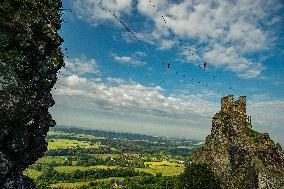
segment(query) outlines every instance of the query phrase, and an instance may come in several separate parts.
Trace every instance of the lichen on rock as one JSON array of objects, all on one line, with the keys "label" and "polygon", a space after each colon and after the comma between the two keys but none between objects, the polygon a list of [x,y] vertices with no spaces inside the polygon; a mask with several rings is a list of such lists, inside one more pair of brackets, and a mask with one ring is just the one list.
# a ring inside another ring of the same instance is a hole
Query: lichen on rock
[{"label": "lichen on rock", "polygon": [[262,133],[252,130],[251,117],[246,115],[246,97],[240,97],[240,99],[235,101],[232,95],[221,98],[221,111],[215,114],[212,120],[212,127],[211,134],[207,136],[205,144],[195,152],[192,158],[192,162],[204,164],[205,163],[213,169],[220,179],[222,188],[231,189],[231,188],[240,189],[264,189],[273,188],[277,189],[284,188],[284,156],[280,144],[275,144],[267,133]]}]

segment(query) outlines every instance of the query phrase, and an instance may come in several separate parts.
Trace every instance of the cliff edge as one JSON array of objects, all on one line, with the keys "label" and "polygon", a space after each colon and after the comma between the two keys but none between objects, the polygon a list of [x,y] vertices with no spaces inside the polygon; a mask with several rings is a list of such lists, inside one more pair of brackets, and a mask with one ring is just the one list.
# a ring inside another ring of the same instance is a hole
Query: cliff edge
[{"label": "cliff edge", "polygon": [[273,140],[270,138],[268,133],[262,133],[252,130],[251,117],[246,114],[246,96],[241,96],[238,100],[234,100],[233,96],[229,95],[221,99],[221,111],[215,114],[212,120],[212,125],[211,134],[207,136],[204,146],[198,149],[193,156],[192,161],[194,163],[204,163],[211,167],[218,176],[220,180],[222,188],[229,189],[233,188],[238,189],[284,189],[284,156],[280,144],[275,144]]}]

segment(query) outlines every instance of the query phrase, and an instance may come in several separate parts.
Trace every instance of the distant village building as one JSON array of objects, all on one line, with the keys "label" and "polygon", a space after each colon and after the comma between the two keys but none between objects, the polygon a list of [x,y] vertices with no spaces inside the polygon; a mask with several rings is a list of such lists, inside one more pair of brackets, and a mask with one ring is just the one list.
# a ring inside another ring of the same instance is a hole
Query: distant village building
[{"label": "distant village building", "polygon": [[115,182],[114,185],[115,189],[116,188],[124,187],[126,185],[122,182]]},{"label": "distant village building", "polygon": [[124,158],[122,159],[127,159],[131,157],[135,157],[140,156],[138,154],[134,153],[127,153],[123,154]]}]

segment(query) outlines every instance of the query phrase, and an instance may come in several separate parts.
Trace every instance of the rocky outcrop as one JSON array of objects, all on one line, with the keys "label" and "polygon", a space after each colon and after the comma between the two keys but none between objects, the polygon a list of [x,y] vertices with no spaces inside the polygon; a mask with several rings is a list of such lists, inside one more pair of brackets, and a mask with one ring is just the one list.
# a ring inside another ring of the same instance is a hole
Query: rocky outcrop
[{"label": "rocky outcrop", "polygon": [[51,94],[51,90],[57,79],[57,72],[63,65],[63,55],[61,51],[60,46],[63,40],[58,34],[61,24],[61,15],[60,10],[62,6],[61,0],[48,0],[43,1],[27,0],[2,0],[0,3],[0,189],[13,188],[35,188],[33,181],[22,174],[23,170],[33,163],[39,158],[43,156],[47,146],[46,135],[50,127],[54,126],[55,122],[49,113],[48,108],[55,104]]},{"label": "rocky outcrop", "polygon": [[270,138],[268,134],[255,131],[252,128],[250,116],[246,116],[246,97],[240,97],[240,99],[235,101],[233,96],[227,96],[222,98],[221,103],[221,111],[215,114],[212,120],[212,125],[211,134],[206,139],[204,146],[198,149],[194,155],[193,154],[192,162],[197,163],[204,163],[208,164],[220,178],[222,188],[229,189],[284,189],[284,156],[280,144],[275,144]]}]

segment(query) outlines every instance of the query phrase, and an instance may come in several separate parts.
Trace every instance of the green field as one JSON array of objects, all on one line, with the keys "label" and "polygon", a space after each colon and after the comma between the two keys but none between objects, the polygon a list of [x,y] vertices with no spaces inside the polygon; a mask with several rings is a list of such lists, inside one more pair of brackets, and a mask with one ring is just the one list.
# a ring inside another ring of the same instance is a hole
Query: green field
[{"label": "green field", "polygon": [[136,168],[136,170],[143,172],[149,173],[152,174],[162,173],[163,176],[172,176],[181,174],[184,170],[185,167],[184,164],[173,163],[169,162],[146,162],[144,164],[148,167],[144,168]]},{"label": "green field", "polygon": [[53,136],[68,136],[80,138],[96,139],[105,139],[105,137],[98,137],[94,135],[84,134],[71,133],[61,132],[50,131],[49,130],[48,135],[52,137]]},{"label": "green field", "polygon": [[95,166],[90,166],[86,167],[82,166],[59,166],[55,167],[55,170],[59,172],[71,173],[77,170],[83,171],[95,169],[114,169],[118,166],[112,166],[102,165],[99,165]]},{"label": "green field", "polygon": [[83,148],[98,148],[104,145],[92,144],[90,142],[86,141],[73,140],[67,139],[53,139],[48,142],[48,150],[61,148],[65,148],[65,149],[78,147]]},{"label": "green field", "polygon": [[89,182],[97,182],[101,183],[105,182],[106,183],[110,183],[114,181],[122,181],[125,179],[122,177],[112,177],[108,178],[102,179],[97,179],[90,181],[85,181],[73,183],[61,183],[53,184],[52,183],[51,188],[58,188],[58,187],[66,189],[77,188],[79,188],[83,186],[87,186],[91,183]]},{"label": "green field", "polygon": [[37,160],[37,163],[42,164],[49,164],[54,162],[57,163],[62,163],[64,162],[66,157],[64,156],[47,156],[43,157]]},{"label": "green field", "polygon": [[35,179],[41,175],[42,173],[38,171],[31,169],[27,169],[24,171],[24,175],[25,175],[35,180]]},{"label": "green field", "polygon": [[[131,182],[137,183],[140,181],[144,183],[143,178],[146,183],[148,178],[151,183],[153,178],[158,178],[155,182],[160,179],[179,175],[185,170],[185,165],[179,161],[186,162],[190,156],[184,155],[184,151],[193,151],[196,147],[192,145],[186,145],[186,140],[180,141],[173,145],[174,141],[165,139],[153,138],[154,141],[143,140],[143,138],[139,140],[132,136],[130,139],[124,138],[120,134],[118,138],[114,133],[105,135],[109,137],[100,137],[84,132],[80,133],[77,129],[75,132],[51,131],[48,134],[48,151],[46,155],[36,161],[36,163],[24,171],[24,174],[40,183],[45,182],[50,188],[91,188],[90,185],[96,185],[96,188],[108,188],[112,187],[115,181],[122,181],[131,184]],[[100,179],[96,179],[88,174],[93,174],[88,170],[100,170]],[[126,174],[126,177],[117,177],[118,172],[120,176]],[[160,172],[163,176],[160,178]],[[101,132],[99,135],[103,136]]]},{"label": "green field", "polygon": [[52,183],[51,188],[62,188],[66,189],[79,188],[82,186],[86,185],[90,185],[88,184],[92,181],[89,181],[85,182],[87,181],[83,182],[69,183],[61,183],[53,184]]}]

